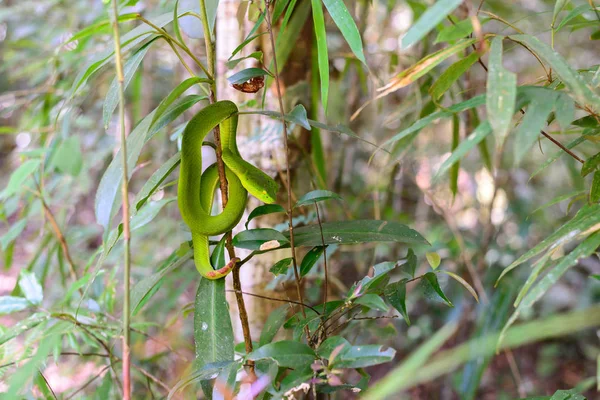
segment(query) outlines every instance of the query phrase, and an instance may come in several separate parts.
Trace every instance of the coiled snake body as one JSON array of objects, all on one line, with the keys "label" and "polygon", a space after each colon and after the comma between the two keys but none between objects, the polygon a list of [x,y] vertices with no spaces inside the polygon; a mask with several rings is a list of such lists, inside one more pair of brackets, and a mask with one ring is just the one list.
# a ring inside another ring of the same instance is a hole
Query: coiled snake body
[{"label": "coiled snake body", "polygon": [[[211,264],[208,237],[228,232],[240,221],[246,206],[248,192],[265,203],[274,203],[279,185],[265,173],[242,158],[237,147],[236,138],[238,115],[237,105],[230,101],[219,101],[204,108],[195,115],[185,128],[182,139],[180,173],[178,185],[178,204],[183,219],[192,232],[195,266],[202,276],[209,279],[218,279],[227,275],[233,268],[239,259],[230,260],[223,268],[215,270]],[[219,183],[216,163],[211,165],[202,173],[202,142],[209,132],[218,125],[220,126],[222,152],[229,192],[227,205],[219,215],[211,215],[214,193]]]}]

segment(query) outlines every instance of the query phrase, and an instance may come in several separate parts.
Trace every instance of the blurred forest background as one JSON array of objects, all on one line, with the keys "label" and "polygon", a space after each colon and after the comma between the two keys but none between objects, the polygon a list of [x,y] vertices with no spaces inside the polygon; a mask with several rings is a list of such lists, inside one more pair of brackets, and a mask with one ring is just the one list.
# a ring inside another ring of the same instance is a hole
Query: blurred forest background
[{"label": "blurred forest background", "polygon": [[[522,309],[506,346],[496,354],[496,340],[486,342],[483,354],[469,341],[500,330],[514,311],[513,301],[532,273],[530,260],[495,284],[502,271],[516,259],[555,232],[590,202],[591,175],[581,176],[581,163],[542,136],[521,156],[512,136],[498,154],[497,139],[489,136],[434,182],[433,177],[451,153],[486,117],[486,106],[425,124],[418,134],[407,133],[378,152],[377,147],[433,112],[485,93],[489,74],[476,60],[445,94],[432,97],[431,87],[449,66],[469,55],[470,47],[444,60],[417,80],[367,105],[354,119],[353,114],[399,74],[429,54],[452,45],[459,38],[473,36],[479,46],[485,32],[506,35],[524,32],[552,45],[574,70],[598,76],[600,19],[594,1],[514,0],[466,0],[417,44],[403,47],[402,37],[434,1],[356,0],[344,1],[360,32],[366,65],[357,58],[326,9],[324,14],[330,94],[325,112],[321,90],[324,83],[309,0],[291,1],[273,25],[276,36],[285,17],[289,36],[277,41],[284,107],[288,112],[301,103],[310,118],[328,125],[329,129],[290,124],[290,163],[295,200],[313,189],[326,189],[343,197],[319,204],[322,221],[372,219],[404,223],[419,232],[432,245],[415,244],[417,276],[438,267],[460,276],[480,301],[448,274],[439,274],[439,286],[453,307],[422,281],[406,284],[406,309],[411,325],[383,302],[365,303],[364,318],[350,321],[337,332],[353,344],[380,344],[397,351],[389,362],[367,367],[371,386],[386,376],[399,385],[388,398],[435,399],[509,399],[551,395],[560,389],[575,389],[590,399],[597,398],[599,309],[595,306],[600,295],[600,264],[593,249],[584,255],[530,307]],[[0,0],[0,212],[0,391],[16,398],[121,398],[120,353],[123,251],[119,207],[120,168],[108,168],[120,147],[110,3],[86,0]],[[132,354],[133,398],[163,398],[194,368],[194,298],[200,279],[188,252],[190,236],[177,207],[177,170],[175,160],[185,123],[207,102],[201,89],[194,86],[174,104],[143,142],[128,146],[140,152],[129,182],[131,209]],[[273,53],[268,33],[259,35],[232,58],[235,49],[253,32],[262,2],[220,0],[215,11],[217,97],[234,101],[240,109],[239,147],[244,157],[277,179],[282,186],[279,204],[285,204],[285,157],[280,120],[251,112],[263,109],[280,111],[274,82],[267,75],[265,88],[254,94],[236,91],[226,79],[244,68],[270,66]],[[120,19],[121,35],[149,33],[123,49],[126,80],[125,132],[130,133],[180,83],[201,71],[186,51],[173,52],[173,42],[154,39],[153,28],[136,17]],[[319,304],[326,289],[330,300],[340,299],[378,263],[407,259],[408,244],[391,242],[327,247],[328,282],[324,288],[323,257],[309,266],[301,283],[306,304]],[[284,249],[255,256],[240,269],[245,302],[252,337],[258,344],[267,318],[286,304],[268,298],[298,300],[289,262],[272,273],[272,267],[290,252]],[[583,161],[597,154],[598,115],[580,103],[572,120],[589,117],[566,127],[553,121],[543,129],[564,145],[585,136],[570,148]],[[504,40],[503,66],[517,75],[518,85],[535,85],[563,91],[560,82],[545,83],[550,67],[517,42]],[[174,0],[128,0],[119,2],[119,15],[138,15],[173,34]],[[191,54],[204,63],[207,55],[201,21],[189,14],[179,18],[181,34]],[[599,228],[588,225],[565,238],[555,237],[544,262],[559,260],[576,247],[568,240]],[[238,353],[244,353],[244,336],[235,295],[228,277],[227,295]],[[287,230],[285,213],[253,217],[248,227]],[[318,223],[314,207],[294,209],[296,225]],[[197,1],[179,0],[179,14],[198,9]],[[453,332],[438,343],[428,341],[452,322]],[[234,235],[243,230],[249,214],[259,203],[252,199]],[[424,342],[433,346],[410,363],[405,360]],[[360,380],[360,374],[350,369],[338,376],[344,382]],[[187,388],[173,398],[195,398],[203,392]],[[358,398],[358,391],[342,390],[332,398]],[[292,338],[292,329],[280,329],[277,339]],[[54,343],[43,339],[51,332],[60,336]],[[158,181],[156,172],[174,171]],[[251,252],[240,248],[238,256],[244,258]],[[471,26],[471,16],[477,16],[480,25]],[[555,3],[565,3],[555,17]],[[264,23],[254,33],[267,32]],[[517,111],[513,123],[523,122]]]}]

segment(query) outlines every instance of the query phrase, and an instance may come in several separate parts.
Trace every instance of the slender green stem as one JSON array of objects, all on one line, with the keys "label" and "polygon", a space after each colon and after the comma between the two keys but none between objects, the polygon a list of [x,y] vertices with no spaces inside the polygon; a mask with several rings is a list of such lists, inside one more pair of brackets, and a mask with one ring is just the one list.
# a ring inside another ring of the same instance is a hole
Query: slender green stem
[{"label": "slender green stem", "polygon": [[117,78],[119,86],[119,112],[122,164],[122,201],[123,205],[122,209],[124,252],[123,297],[123,347],[122,351],[123,357],[122,378],[123,376],[123,399],[129,400],[131,395],[130,368],[130,266],[130,236],[129,213],[128,184],[127,151],[125,125],[125,108],[124,79],[118,22],[118,15],[117,0],[112,0],[112,5],[114,17],[113,24],[113,33],[115,52],[115,66]]},{"label": "slender green stem", "polygon": [[[301,279],[299,272],[295,248],[293,228],[293,221],[292,192],[290,166],[290,154],[289,150],[287,126],[285,120],[285,110],[283,104],[279,73],[276,54],[276,46],[271,22],[270,1],[266,1],[265,7],[267,28],[272,48],[273,68],[281,117],[281,121],[283,128],[283,137],[285,150],[287,190],[288,221],[290,236],[290,245],[292,256],[293,266],[296,284],[297,294],[300,303],[304,303],[301,287],[300,285]],[[304,308],[301,308],[302,316],[307,317]],[[307,337],[310,337],[307,326]]]}]

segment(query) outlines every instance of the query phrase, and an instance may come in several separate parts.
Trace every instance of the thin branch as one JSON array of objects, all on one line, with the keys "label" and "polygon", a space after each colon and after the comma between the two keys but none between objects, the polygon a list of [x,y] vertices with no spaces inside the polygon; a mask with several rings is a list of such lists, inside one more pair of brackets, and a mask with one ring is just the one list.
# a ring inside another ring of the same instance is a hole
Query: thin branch
[{"label": "thin branch", "polygon": [[121,191],[123,204],[122,209],[124,252],[123,285],[123,341],[122,345],[123,361],[122,373],[123,379],[123,396],[124,400],[128,400],[131,398],[130,347],[130,271],[131,267],[130,260],[130,233],[129,214],[127,152],[125,118],[125,103],[123,67],[119,33],[117,0],[112,0],[112,6],[114,19],[112,23],[115,52],[115,67],[119,88],[119,113],[120,129],[122,164],[122,184]]},{"label": "thin branch", "polygon": [[[287,125],[284,118],[285,112],[281,89],[279,70],[277,62],[275,41],[272,27],[270,7],[271,1],[268,0],[265,7],[267,28],[268,35],[270,39],[272,50],[273,71],[275,76],[275,80],[283,130],[284,148],[285,146],[287,193],[287,204],[288,208],[287,212],[290,237],[290,245],[298,299],[300,303],[304,303],[301,287],[301,278],[299,272],[295,248],[294,235],[293,231],[292,196],[290,165],[290,154],[288,142],[288,136]],[[307,317],[304,308],[301,308],[302,316]],[[308,326],[305,326],[307,335],[309,337]]]},{"label": "thin branch", "polygon": [[79,393],[92,383],[103,374],[106,370],[110,368],[110,364],[106,366],[101,370],[93,377],[85,383],[79,388],[70,395],[64,399],[69,400],[73,398]]},{"label": "thin branch", "polygon": [[246,292],[239,290],[226,290],[229,292],[233,292],[240,293],[246,295],[263,299],[281,302],[296,304],[310,309],[319,315],[321,314],[318,310],[311,306],[300,302],[288,299],[284,299],[266,296],[253,293]]}]

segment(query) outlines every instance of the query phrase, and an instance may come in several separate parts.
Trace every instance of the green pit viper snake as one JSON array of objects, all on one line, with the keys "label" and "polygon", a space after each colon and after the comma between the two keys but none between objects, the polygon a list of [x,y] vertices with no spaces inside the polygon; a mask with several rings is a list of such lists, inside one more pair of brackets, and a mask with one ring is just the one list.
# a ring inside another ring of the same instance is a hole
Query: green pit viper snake
[{"label": "green pit viper snake", "polygon": [[[266,203],[274,203],[279,185],[265,173],[242,158],[237,147],[236,138],[238,118],[238,108],[232,101],[220,101],[207,106],[196,114],[186,126],[182,137],[180,172],[178,184],[178,204],[183,220],[191,230],[194,253],[194,261],[197,269],[203,277],[213,280],[225,277],[240,259],[235,258],[216,271],[211,264],[209,248],[209,236],[219,235],[228,232],[240,221],[246,206],[248,192],[258,199]],[[228,185],[228,203],[219,215],[211,215],[214,193],[219,183],[217,164],[213,164],[202,173],[202,144],[204,139],[218,124],[220,128],[222,154]]]}]

